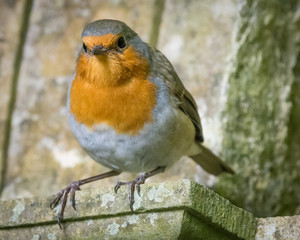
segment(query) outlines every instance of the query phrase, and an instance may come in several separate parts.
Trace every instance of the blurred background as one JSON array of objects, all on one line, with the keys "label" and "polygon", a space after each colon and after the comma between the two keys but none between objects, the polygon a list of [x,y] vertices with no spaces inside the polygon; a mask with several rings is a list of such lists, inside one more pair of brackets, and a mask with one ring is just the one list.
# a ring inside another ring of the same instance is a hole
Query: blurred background
[{"label": "blurred background", "polygon": [[[2,200],[8,199],[55,194],[73,181],[99,174],[108,170],[92,160],[81,148],[73,136],[68,126],[66,112],[67,89],[74,73],[77,54],[82,45],[81,33],[85,25],[94,20],[108,18],[124,21],[139,34],[142,39],[161,50],[173,64],[185,86],[196,99],[204,130],[205,145],[209,147],[235,169],[236,175],[232,176],[226,175],[216,178],[208,174],[186,157],[182,159],[165,173],[146,180],[158,182],[187,178],[194,180],[211,188],[235,204],[259,216],[268,216],[300,214],[300,9],[298,0],[270,0],[266,1],[252,0],[141,0],[106,0],[54,0],[0,0],[0,171],[0,192]],[[135,175],[125,173],[120,176],[100,181],[83,187],[112,186],[119,180],[131,180]]]}]

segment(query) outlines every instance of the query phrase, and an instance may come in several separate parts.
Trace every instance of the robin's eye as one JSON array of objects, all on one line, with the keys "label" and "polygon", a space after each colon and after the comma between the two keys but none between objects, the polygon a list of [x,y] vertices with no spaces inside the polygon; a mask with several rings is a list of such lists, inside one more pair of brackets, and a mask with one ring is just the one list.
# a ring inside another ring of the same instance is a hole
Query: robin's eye
[{"label": "robin's eye", "polygon": [[85,53],[87,53],[87,45],[86,47],[85,43],[83,43],[83,48]]},{"label": "robin's eye", "polygon": [[126,46],[126,41],[124,37],[123,36],[119,38],[117,42],[117,46],[121,49],[125,48]]}]

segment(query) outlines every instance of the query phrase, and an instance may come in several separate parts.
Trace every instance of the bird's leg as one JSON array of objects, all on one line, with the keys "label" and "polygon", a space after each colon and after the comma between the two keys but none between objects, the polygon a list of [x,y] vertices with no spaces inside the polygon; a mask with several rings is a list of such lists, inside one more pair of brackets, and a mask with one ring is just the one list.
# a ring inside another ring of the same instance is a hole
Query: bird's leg
[{"label": "bird's leg", "polygon": [[64,189],[61,190],[51,202],[50,204],[50,208],[53,209],[60,203],[61,205],[61,209],[59,210],[58,217],[58,224],[61,229],[62,229],[61,223],[63,219],[64,211],[65,209],[68,196],[70,193],[70,200],[72,204],[72,206],[76,211],[75,204],[75,191],[80,190],[80,186],[95,181],[105,178],[115,176],[120,174],[120,172],[115,171],[111,171],[106,173],[95,176],[85,179],[72,182],[69,186]]},{"label": "bird's leg", "polygon": [[128,185],[129,187],[129,202],[131,211],[133,211],[134,197],[135,188],[140,196],[140,185],[145,183],[145,180],[150,177],[163,172],[165,171],[165,167],[159,167],[149,172],[144,173],[137,176],[133,181],[127,182],[117,182],[114,189],[116,194],[121,185]]}]

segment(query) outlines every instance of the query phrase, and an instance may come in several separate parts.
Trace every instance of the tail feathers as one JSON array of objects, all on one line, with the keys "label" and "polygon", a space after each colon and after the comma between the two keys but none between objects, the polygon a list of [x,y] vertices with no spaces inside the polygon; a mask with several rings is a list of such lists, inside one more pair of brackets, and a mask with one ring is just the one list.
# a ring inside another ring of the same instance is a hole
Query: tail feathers
[{"label": "tail feathers", "polygon": [[225,172],[232,174],[234,174],[234,171],[224,162],[207,148],[200,144],[199,145],[201,149],[201,152],[195,155],[191,156],[190,157],[196,162],[205,170],[210,173],[217,176]]}]

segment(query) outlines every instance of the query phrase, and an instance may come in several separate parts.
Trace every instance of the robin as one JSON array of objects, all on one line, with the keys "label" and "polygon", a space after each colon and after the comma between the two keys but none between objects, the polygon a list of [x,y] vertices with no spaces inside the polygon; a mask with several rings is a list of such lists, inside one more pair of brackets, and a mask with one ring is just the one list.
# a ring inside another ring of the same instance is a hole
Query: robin
[{"label": "robin", "polygon": [[129,27],[121,21],[104,19],[92,22],[86,26],[82,33],[83,44],[77,60],[76,73],[69,87],[67,104],[69,124],[80,145],[93,159],[112,171],[89,178],[73,182],[66,188],[60,191],[49,205],[52,209],[60,203],[61,207],[58,214],[58,223],[60,228],[68,196],[75,211],[75,191],[80,190],[80,186],[101,179],[118,175],[122,172],[142,173],[131,182],[118,182],[115,187],[115,193],[123,185],[129,185],[129,206],[133,211],[134,192],[140,193],[140,185],[144,183],[147,178],[164,171],[183,156],[189,156],[204,169],[211,174],[218,175],[224,172],[233,173],[233,170],[208,149],[202,145],[204,139],[200,119],[195,101],[192,96],[185,88],[172,65],[162,53],[141,40],[139,36]]}]

